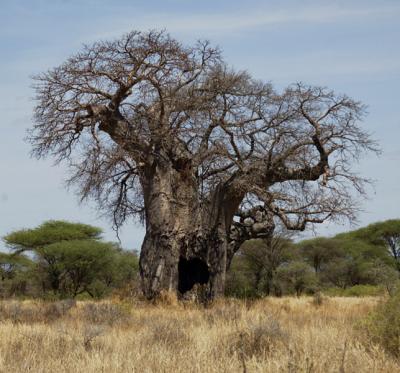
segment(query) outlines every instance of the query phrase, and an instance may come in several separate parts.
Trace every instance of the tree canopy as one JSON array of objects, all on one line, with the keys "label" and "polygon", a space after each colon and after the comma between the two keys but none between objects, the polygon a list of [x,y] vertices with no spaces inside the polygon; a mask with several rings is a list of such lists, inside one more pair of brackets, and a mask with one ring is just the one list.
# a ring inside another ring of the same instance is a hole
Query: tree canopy
[{"label": "tree canopy", "polygon": [[82,199],[94,198],[103,211],[110,212],[115,225],[120,226],[128,217],[137,217],[146,222],[146,234],[141,253],[141,269],[144,291],[150,298],[164,288],[179,287],[178,261],[182,258],[197,257],[206,262],[210,272],[210,293],[222,292],[226,268],[245,239],[265,237],[272,233],[275,219],[279,220],[289,229],[304,230],[309,224],[320,223],[329,219],[354,218],[358,206],[353,191],[363,194],[365,180],[352,171],[352,164],[366,151],[377,151],[376,144],[360,124],[366,109],[360,102],[325,88],[296,83],[281,91],[274,89],[272,85],[253,78],[249,73],[232,69],[223,59],[220,51],[202,40],[191,46],[185,46],[164,32],[152,31],[143,33],[135,31],[113,41],[103,41],[88,45],[59,66],[36,76],[36,95],[35,124],[29,136],[34,155],[41,157],[50,155],[58,161],[67,161],[72,172],[69,182],[77,186]]},{"label": "tree canopy", "polygon": [[340,237],[348,237],[360,240],[385,249],[392,256],[396,263],[397,268],[400,272],[400,220],[396,219],[392,219],[381,222],[374,223],[354,231],[337,236]]},{"label": "tree canopy", "polygon": [[54,243],[62,241],[79,240],[96,240],[100,239],[102,230],[99,228],[79,223],[74,223],[63,221],[51,220],[53,221],[47,221],[40,225],[39,227],[31,229],[25,229],[13,232],[7,235],[3,238],[8,247],[18,251],[33,250]]},{"label": "tree canopy", "polygon": [[[101,229],[96,227],[79,223],[72,223],[64,221],[48,221],[33,229],[25,229],[13,232],[5,236],[4,240],[13,253],[7,255],[4,261],[9,269],[20,263],[24,263],[28,259],[21,254],[25,251],[33,252],[33,261],[30,261],[32,270],[31,277],[38,277],[42,283],[42,288],[49,288],[55,295],[63,297],[75,297],[80,294],[86,293],[96,297],[110,291],[113,287],[121,285],[121,282],[132,280],[137,272],[137,256],[124,251],[117,245],[113,243],[101,241]],[[1,268],[1,255],[0,258],[0,270]]]},{"label": "tree canopy", "polygon": [[280,240],[279,236],[274,236],[278,241],[271,245],[270,241],[250,240],[244,244],[233,261],[233,265],[228,274],[228,282],[227,291],[229,295],[244,296],[258,296],[272,293],[278,295],[304,291],[313,292],[319,290],[332,294],[364,295],[375,295],[386,290],[389,294],[393,294],[399,287],[398,263],[382,239],[375,235],[379,227],[386,227],[385,232],[396,232],[386,228],[393,227],[392,220],[375,223],[363,228],[339,234],[333,237],[317,237],[300,241],[296,243],[283,241],[284,245],[276,245]]},{"label": "tree canopy", "polygon": [[[111,42],[98,42],[83,49],[62,65],[36,77],[37,105],[35,115],[36,124],[30,136],[36,156],[51,154],[59,160],[70,159],[75,170],[71,182],[82,181],[82,197],[94,196],[97,200],[111,206],[117,220],[122,222],[128,215],[143,212],[143,196],[138,178],[145,167],[152,164],[158,157],[167,156],[180,171],[189,166],[195,169],[197,181],[205,194],[222,180],[236,180],[239,187],[269,203],[274,211],[290,226],[300,222],[290,222],[286,217],[291,214],[301,213],[300,226],[305,221],[334,214],[352,214],[351,202],[343,183],[349,182],[360,190],[361,179],[349,171],[350,162],[365,150],[376,150],[376,145],[356,122],[364,116],[364,105],[344,95],[337,95],[326,88],[295,84],[279,93],[269,84],[253,79],[247,72],[231,70],[223,60],[220,51],[201,41],[192,47],[184,46],[163,32],[140,33],[135,31]],[[322,184],[309,184],[304,181],[314,181],[323,176]]]}]

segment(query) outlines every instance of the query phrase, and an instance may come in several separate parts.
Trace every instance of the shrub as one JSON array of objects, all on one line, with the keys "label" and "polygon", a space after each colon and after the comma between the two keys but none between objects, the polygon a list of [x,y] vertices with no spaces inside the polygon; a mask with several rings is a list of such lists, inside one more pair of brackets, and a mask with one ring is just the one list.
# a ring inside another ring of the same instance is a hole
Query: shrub
[{"label": "shrub", "polygon": [[231,267],[227,273],[225,288],[225,295],[229,297],[246,298],[254,298],[257,294],[252,274],[248,270],[245,265],[244,261],[241,257],[237,256],[233,258]]},{"label": "shrub", "polygon": [[397,357],[400,357],[400,291],[394,296],[379,304],[375,310],[359,325],[361,328],[367,335],[369,341],[380,344],[385,350]]},{"label": "shrub", "polygon": [[324,294],[330,296],[358,297],[371,296],[378,296],[382,295],[385,291],[383,287],[378,285],[357,285],[344,289],[335,287],[324,290]]},{"label": "shrub", "polygon": [[314,293],[317,282],[317,279],[314,270],[307,264],[303,262],[299,261],[294,261],[280,266],[277,270],[277,277],[281,283],[282,283],[286,293],[291,293],[295,292],[298,297],[304,292]]}]

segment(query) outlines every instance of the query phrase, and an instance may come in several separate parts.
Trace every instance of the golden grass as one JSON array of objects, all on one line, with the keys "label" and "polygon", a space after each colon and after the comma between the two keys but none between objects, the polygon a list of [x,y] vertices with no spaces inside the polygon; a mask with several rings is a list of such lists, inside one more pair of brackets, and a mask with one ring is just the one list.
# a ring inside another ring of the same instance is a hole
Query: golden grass
[{"label": "golden grass", "polygon": [[233,300],[222,300],[207,308],[173,302],[166,302],[156,305],[138,302],[129,304],[115,301],[52,305],[30,301],[0,301],[0,372],[98,373],[129,372],[248,372],[400,372],[400,363],[386,354],[380,347],[362,340],[352,326],[369,312],[378,300],[374,298],[325,298],[321,305],[314,304],[312,298],[299,298],[268,298],[253,302]]}]

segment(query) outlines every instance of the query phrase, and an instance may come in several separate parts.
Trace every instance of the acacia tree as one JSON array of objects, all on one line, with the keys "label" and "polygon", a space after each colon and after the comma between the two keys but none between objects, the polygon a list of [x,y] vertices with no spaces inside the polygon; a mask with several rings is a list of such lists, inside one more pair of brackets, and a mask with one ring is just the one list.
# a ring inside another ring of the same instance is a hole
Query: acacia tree
[{"label": "acacia tree", "polygon": [[[13,252],[12,254],[0,254],[0,280],[4,277],[10,277],[22,267],[31,267],[32,273],[24,279],[33,283],[36,277],[40,280],[43,292],[51,290],[54,295],[65,297],[75,297],[80,294],[87,293],[93,297],[99,297],[127,280],[131,280],[137,272],[137,260],[136,255],[122,250],[117,244],[101,241],[101,229],[89,225],[64,221],[48,221],[33,229],[23,229],[9,233],[3,239],[6,244]],[[21,254],[26,252],[31,252],[33,261]],[[8,276],[2,276],[3,271]]]},{"label": "acacia tree", "polygon": [[400,219],[393,219],[374,223],[367,226],[351,232],[338,235],[338,237],[353,238],[364,241],[382,248],[386,249],[388,254],[393,258],[396,268],[400,272]]},{"label": "acacia tree", "polygon": [[29,136],[34,154],[39,157],[50,155],[58,161],[67,161],[72,171],[69,181],[78,186],[82,199],[94,197],[102,210],[110,213],[117,227],[129,217],[135,216],[145,221],[146,231],[140,254],[140,267],[143,291],[149,299],[164,289],[186,291],[192,284],[182,283],[190,272],[197,281],[208,284],[210,298],[223,293],[226,270],[235,251],[249,237],[268,237],[273,233],[274,219],[280,219],[288,229],[303,229],[309,224],[342,217],[353,218],[356,206],[350,195],[352,188],[362,193],[363,180],[350,171],[351,162],[364,151],[375,150],[375,144],[358,124],[364,113],[364,106],[344,95],[337,95],[325,88],[295,84],[280,92],[275,91],[271,85],[252,78],[248,73],[231,69],[222,59],[220,51],[201,41],[193,46],[184,46],[164,32],[151,31],[146,33],[132,32],[117,40],[100,42],[86,46],[60,66],[36,76],[36,97],[35,124]]},{"label": "acacia tree", "polygon": [[292,259],[295,255],[294,245],[287,233],[277,233],[275,232],[272,238],[265,240],[258,239],[245,242],[241,247],[238,253],[245,265],[248,275],[253,278],[253,284],[255,291],[259,294],[264,294],[268,295],[274,290],[276,294],[279,294],[279,289],[275,286],[276,274],[277,268],[283,263]]},{"label": "acacia tree", "polygon": [[301,241],[297,245],[302,257],[304,257],[306,262],[314,268],[315,273],[319,273],[325,264],[335,259],[346,256],[346,255],[341,244],[342,243],[339,239],[323,237],[317,237],[315,238]]}]

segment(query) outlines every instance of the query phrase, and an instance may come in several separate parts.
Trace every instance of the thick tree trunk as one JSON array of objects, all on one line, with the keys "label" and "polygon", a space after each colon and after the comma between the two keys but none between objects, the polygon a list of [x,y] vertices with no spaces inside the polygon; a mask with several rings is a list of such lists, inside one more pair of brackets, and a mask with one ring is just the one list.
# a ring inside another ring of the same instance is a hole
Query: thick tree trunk
[{"label": "thick tree trunk", "polygon": [[197,237],[191,232],[178,236],[170,232],[153,233],[148,231],[143,242],[140,260],[140,266],[143,292],[147,298],[151,299],[158,295],[162,289],[183,294],[192,289],[195,284],[206,285],[209,299],[222,295],[224,291],[226,267],[226,240],[217,233],[211,231],[208,237]]},{"label": "thick tree trunk", "polygon": [[192,289],[196,283],[205,285],[208,298],[213,298],[223,295],[225,284],[225,275],[227,266],[228,236],[231,222],[234,214],[240,202],[240,198],[232,198],[227,191],[219,188],[212,194],[207,202],[200,203],[196,181],[190,172],[183,172],[168,165],[162,166],[158,165],[144,177],[142,182],[145,198],[146,220],[146,234],[142,245],[140,259],[140,269],[142,281],[142,288],[145,296],[150,299],[155,297],[163,290],[171,291],[182,294]]}]

